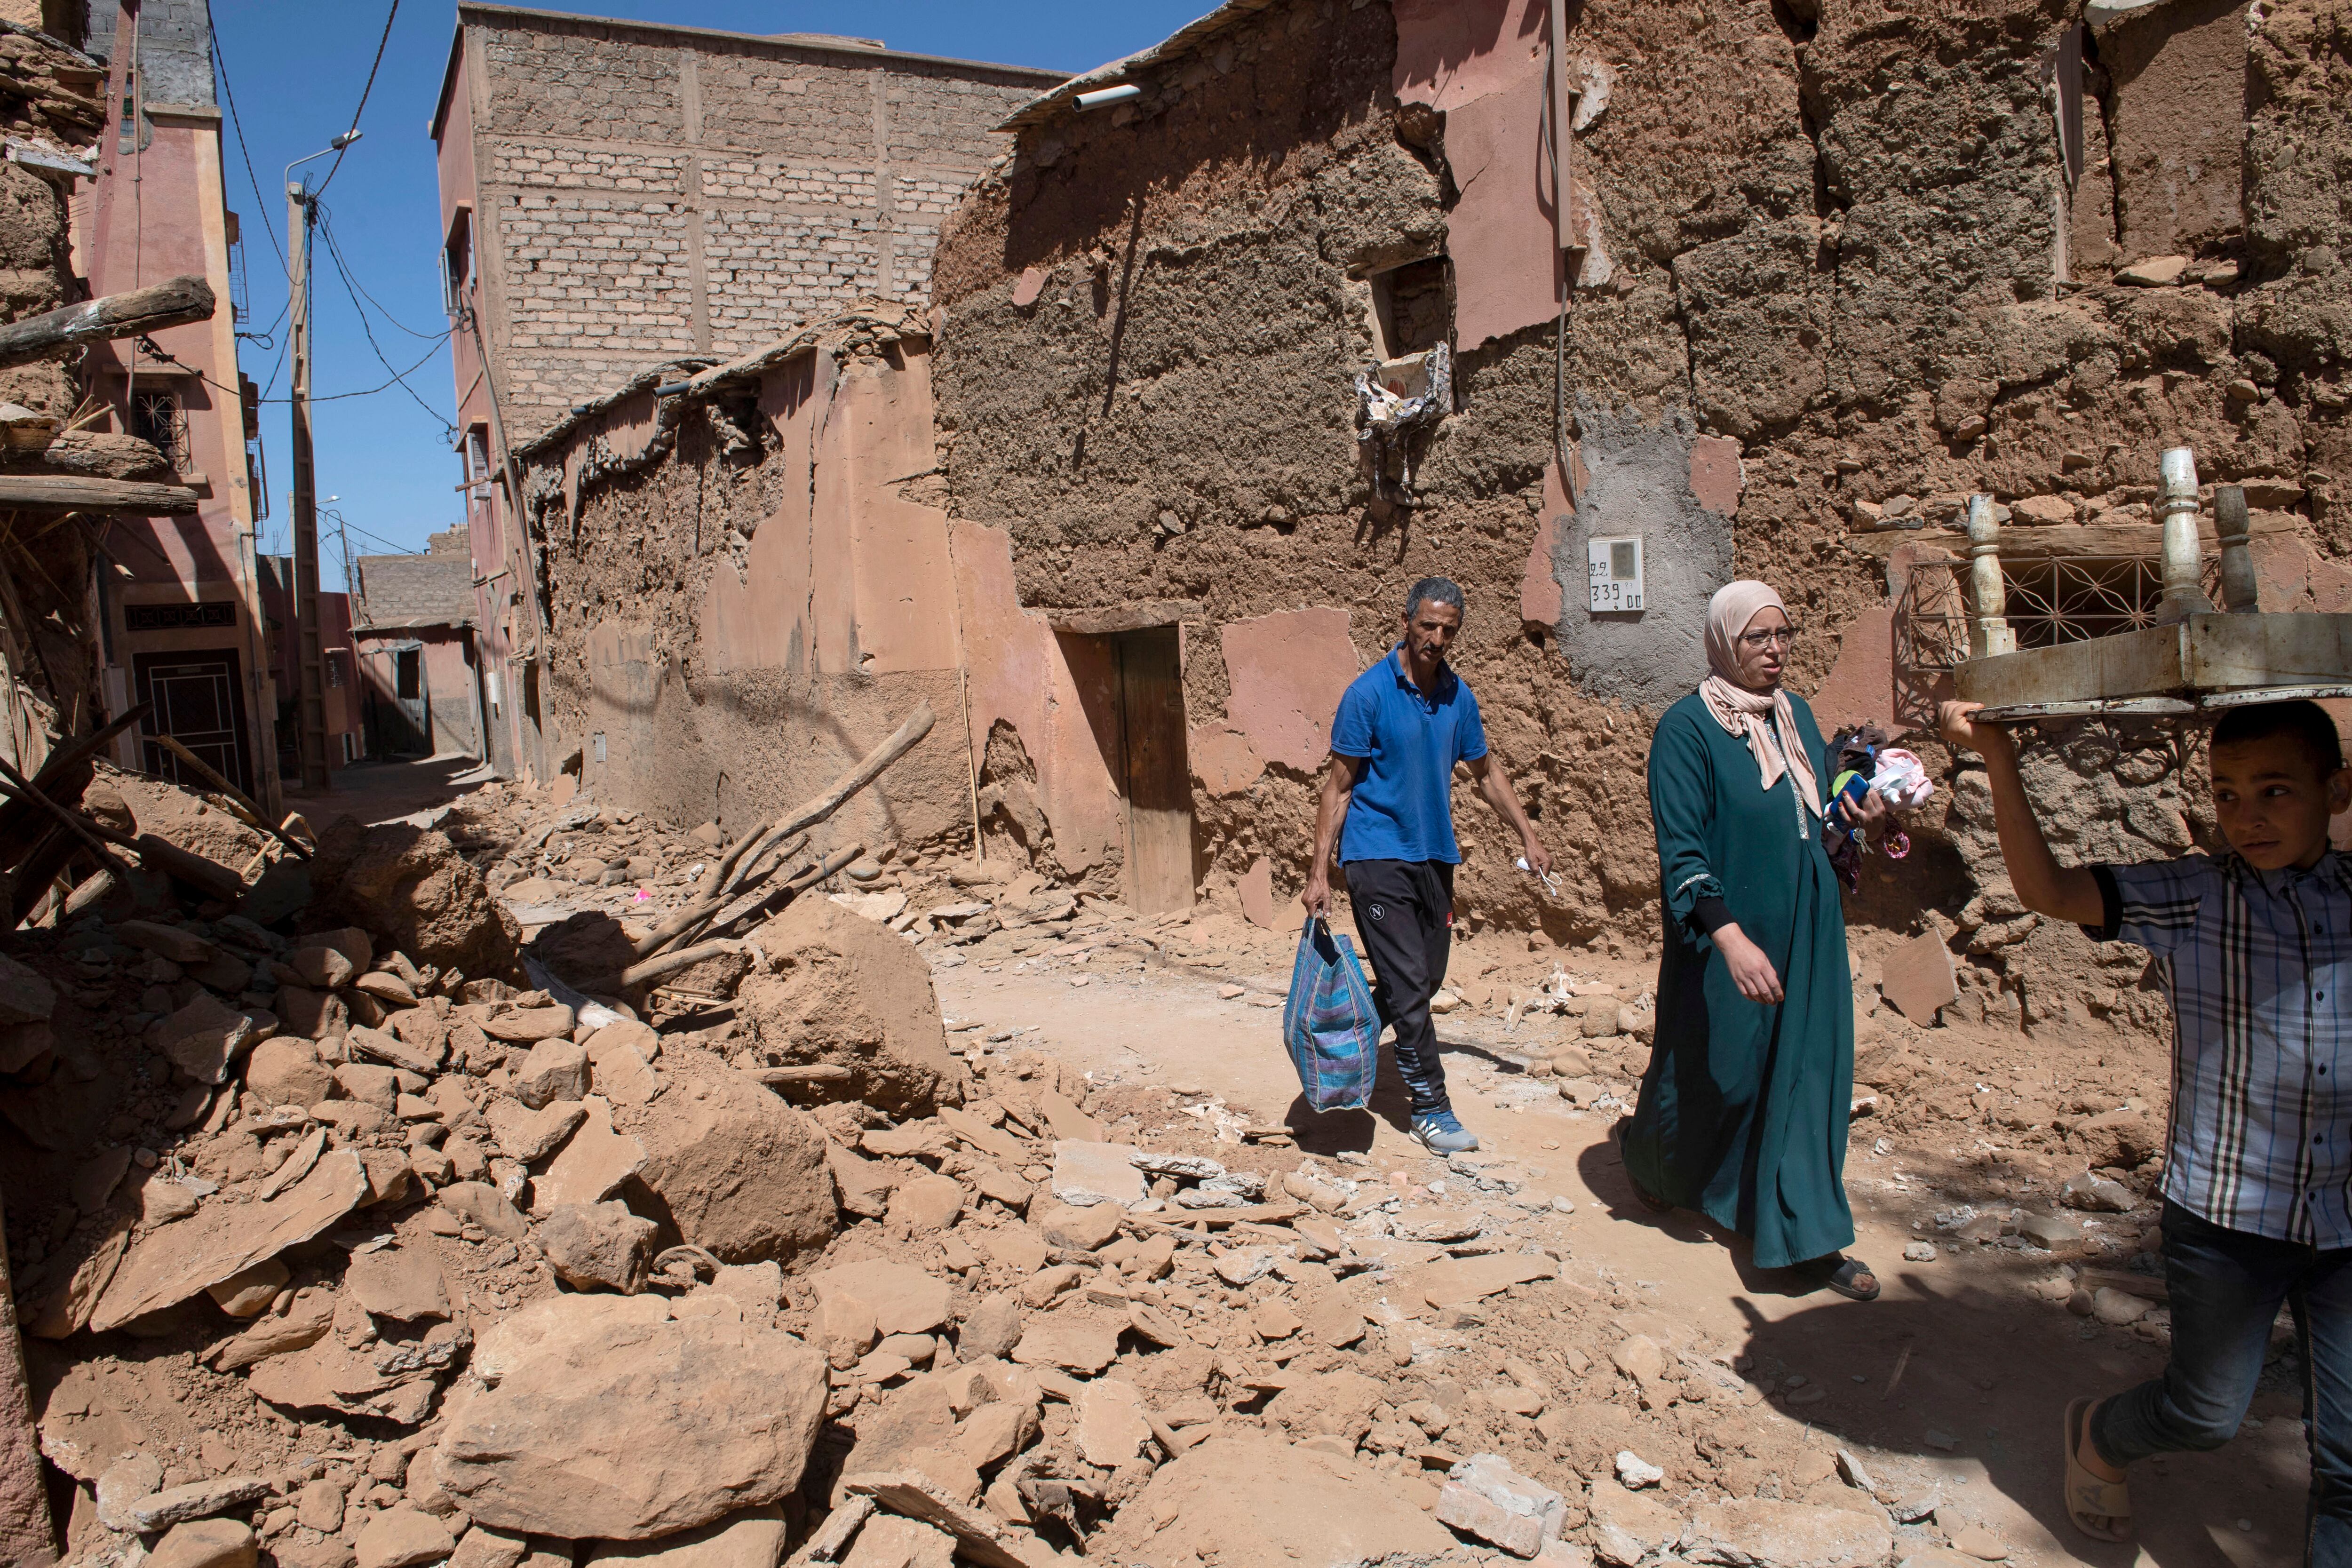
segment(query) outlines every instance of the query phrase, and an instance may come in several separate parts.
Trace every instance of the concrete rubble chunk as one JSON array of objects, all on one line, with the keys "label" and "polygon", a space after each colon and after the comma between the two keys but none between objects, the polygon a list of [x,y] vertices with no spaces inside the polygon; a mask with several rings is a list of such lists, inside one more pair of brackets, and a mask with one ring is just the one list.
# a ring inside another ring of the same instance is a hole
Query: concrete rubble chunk
[{"label": "concrete rubble chunk", "polygon": [[1134,1164],[1134,1157],[1142,1152],[1130,1145],[1065,1140],[1055,1142],[1052,1183],[1053,1194],[1064,1204],[1082,1208],[1110,1203],[1129,1207],[1142,1201],[1148,1193],[1144,1173]]},{"label": "concrete rubble chunk", "polygon": [[496,1530],[478,1522],[466,1531],[448,1561],[450,1568],[519,1568],[531,1552],[527,1536]]},{"label": "concrete rubble chunk", "polygon": [[1769,1563],[1773,1568],[1879,1568],[1895,1547],[1893,1531],[1881,1514],[1773,1500],[1748,1499],[1705,1503],[1695,1511],[1679,1550],[1685,1560],[1739,1568]]},{"label": "concrete rubble chunk", "polygon": [[408,1568],[446,1559],[457,1544],[442,1521],[405,1504],[398,1504],[373,1514],[359,1531],[353,1545],[357,1568]]},{"label": "concrete rubble chunk", "polygon": [[819,1303],[844,1299],[859,1303],[871,1319],[878,1334],[929,1333],[950,1321],[951,1296],[947,1282],[909,1265],[878,1260],[834,1266],[809,1277]]},{"label": "concrete rubble chunk", "polygon": [[1592,1481],[1588,1504],[1591,1521],[1589,1536],[1597,1558],[1618,1568],[1633,1568],[1654,1552],[1679,1539],[1684,1528],[1680,1516],[1647,1493],[1631,1492],[1606,1475]]},{"label": "concrete rubble chunk", "polygon": [[584,1102],[577,1098],[544,1102],[535,1110],[503,1097],[491,1099],[483,1114],[500,1150],[507,1156],[528,1164],[536,1163],[556,1151],[585,1120],[588,1113]]},{"label": "concrete rubble chunk", "polygon": [[1076,1436],[1079,1454],[1087,1464],[1105,1468],[1115,1468],[1134,1460],[1152,1438],[1151,1427],[1144,1414],[1142,1394],[1133,1384],[1116,1378],[1100,1378],[1087,1384],[1078,1405]]},{"label": "concrete rubble chunk", "polygon": [[528,1221],[497,1188],[481,1182],[454,1182],[441,1188],[436,1195],[437,1203],[458,1217],[506,1240],[521,1240],[528,1233]]},{"label": "concrete rubble chunk", "polygon": [[2065,1206],[2082,1211],[2107,1213],[2125,1213],[2134,1206],[2136,1199],[2132,1192],[2120,1183],[2085,1172],[2068,1178],[2061,1191],[2060,1199]]},{"label": "concrete rubble chunk", "polygon": [[1501,1455],[1480,1454],[1452,1467],[1435,1509],[1438,1521],[1474,1535],[1521,1558],[1534,1558],[1546,1541],[1559,1538],[1564,1526],[1566,1501],[1561,1493],[1516,1471]]},{"label": "concrete rubble chunk", "polygon": [[[704,1058],[672,1070],[669,1087],[646,1110],[629,1143],[642,1150],[639,1181],[662,1204],[685,1241],[709,1249],[724,1262],[786,1261],[831,1241],[838,1214],[827,1140],[811,1120],[744,1075]],[[550,1169],[557,1173],[595,1126],[593,1117]],[[609,1189],[567,1201],[586,1202],[607,1195]]]},{"label": "concrete rubble chunk", "polygon": [[446,1288],[440,1262],[427,1251],[395,1246],[357,1255],[351,1259],[344,1275],[344,1285],[371,1316],[404,1322],[447,1318],[451,1313]]},{"label": "concrete rubble chunk", "polygon": [[321,990],[338,989],[350,984],[358,971],[349,957],[333,947],[317,944],[297,946],[284,960],[305,984]]},{"label": "concrete rubble chunk", "polygon": [[248,1319],[267,1309],[291,1277],[285,1264],[274,1258],[266,1260],[207,1288],[207,1291],[225,1313],[233,1318]]},{"label": "concrete rubble chunk", "polygon": [[327,1291],[315,1289],[299,1296],[285,1316],[268,1314],[254,1320],[253,1326],[221,1347],[212,1357],[215,1370],[229,1372],[303,1349],[322,1338],[332,1325],[336,1297]]},{"label": "concrete rubble chunk", "polygon": [[[527,1107],[535,1110],[558,1101],[584,1100],[589,1089],[590,1061],[585,1049],[568,1039],[549,1038],[549,1035],[568,1035],[571,1028],[571,1008],[563,1007],[503,1015],[483,1026],[492,1038],[537,1040],[515,1068],[510,1092]],[[506,1018],[536,1018],[544,1014],[560,1012],[561,1017],[538,1018],[549,1026],[546,1033],[516,1033],[512,1027],[502,1033],[500,1024]]]},{"label": "concrete rubble chunk", "polygon": [[650,1568],[774,1568],[783,1559],[787,1532],[782,1508],[772,1505],[739,1510],[706,1526],[645,1542],[596,1542],[579,1560],[581,1563],[644,1564]]},{"label": "concrete rubble chunk", "polygon": [[541,1174],[530,1181],[532,1212],[541,1215],[564,1204],[593,1204],[603,1200],[647,1163],[645,1147],[638,1138],[614,1131],[608,1103],[593,1095],[583,1102],[586,1115]]},{"label": "concrete rubble chunk", "polygon": [[160,1461],[143,1453],[131,1453],[109,1465],[99,1476],[94,1492],[99,1522],[116,1531],[131,1531],[141,1528],[129,1510],[161,1490],[163,1471]]},{"label": "concrete rubble chunk", "polygon": [[255,1476],[228,1476],[196,1481],[158,1491],[125,1504],[122,1511],[142,1532],[152,1532],[191,1521],[210,1518],[268,1495],[269,1482]]},{"label": "concrete rubble chunk", "polygon": [[119,922],[112,928],[115,939],[183,965],[201,964],[217,954],[215,943],[197,934],[163,922],[136,920]]},{"label": "concrete rubble chunk", "polygon": [[227,1006],[208,993],[201,993],[157,1026],[156,1045],[173,1065],[200,1083],[217,1085],[225,1080],[229,1067],[257,1037],[252,1015]]},{"label": "concrete rubble chunk", "polygon": [[331,1068],[320,1058],[312,1043],[297,1037],[277,1037],[258,1042],[247,1056],[243,1072],[246,1087],[268,1106],[287,1105],[307,1106],[326,1098],[333,1079]]},{"label": "concrete rubble chunk", "polygon": [[801,898],[757,931],[753,941],[773,961],[774,973],[751,975],[736,990],[736,1009],[762,1044],[795,1064],[833,1064],[851,1069],[845,1092],[896,1117],[928,1116],[941,1105],[961,1105],[969,1089],[966,1069],[950,1054],[927,960],[899,935],[826,899]]},{"label": "concrete rubble chunk", "polygon": [[1013,1350],[1012,1359],[1018,1363],[1058,1368],[1089,1376],[1101,1373],[1118,1355],[1118,1335],[1113,1330],[1087,1323],[1047,1319],[1029,1326]]},{"label": "concrete rubble chunk", "polygon": [[255,1205],[211,1205],[194,1217],[146,1235],[130,1248],[91,1315],[90,1327],[100,1333],[183,1300],[264,1260],[321,1234],[368,1197],[367,1175],[355,1151],[339,1150],[323,1156],[310,1173],[283,1195]]},{"label": "concrete rubble chunk", "polygon": [[[1389,1476],[1347,1458],[1250,1432],[1208,1437],[1155,1472],[1142,1492],[1119,1512],[1097,1545],[1089,1543],[1088,1560],[1164,1563],[1197,1561],[1229,1564],[1430,1563],[1448,1558],[1460,1549],[1454,1537]],[[1215,1506],[1201,1506],[1194,1500],[1209,1498]]]},{"label": "concrete rubble chunk", "polygon": [[173,1526],[155,1546],[145,1561],[152,1568],[252,1568],[257,1560],[257,1539],[252,1528],[240,1521],[207,1518]]},{"label": "concrete rubble chunk", "polygon": [[1061,1555],[1032,1537],[1017,1532],[984,1510],[961,1502],[917,1474],[865,1472],[844,1477],[843,1489],[847,1495],[871,1497],[881,1510],[927,1525],[953,1537],[955,1553],[978,1568],[1043,1568],[1061,1561]]},{"label": "concrete rubble chunk", "polygon": [[628,1297],[597,1294],[546,1297],[499,1319],[478,1341],[467,1366],[473,1377],[494,1387],[517,1365],[532,1357],[550,1338],[564,1334],[586,1334],[605,1324],[614,1333],[632,1333],[638,1325],[661,1323],[671,1316],[667,1300],[655,1293]]},{"label": "concrete rubble chunk", "polygon": [[345,1036],[348,1048],[357,1055],[425,1076],[438,1072],[446,1053],[446,1041],[414,1042],[391,1030],[359,1026],[351,1027]]},{"label": "concrete rubble chunk", "polygon": [[778,1331],[708,1316],[681,1321],[615,1312],[648,1298],[562,1297],[533,1307],[535,1336],[492,1344],[525,1314],[515,1314],[485,1337],[476,1357],[498,1362],[498,1383],[453,1408],[433,1461],[433,1479],[470,1517],[499,1530],[573,1539],[650,1540],[709,1523],[740,1509],[774,1503],[798,1485],[826,1404],[825,1363],[814,1351]]},{"label": "concrete rubble chunk", "polygon": [[610,1201],[593,1205],[565,1205],[553,1209],[541,1226],[538,1241],[560,1279],[576,1290],[603,1289],[632,1295],[645,1287],[656,1251],[656,1224],[630,1212],[625,1204]]},{"label": "concrete rubble chunk", "polygon": [[49,981],[28,965],[13,957],[0,953],[0,1025],[16,1025],[47,1020],[55,1014],[56,990]]},{"label": "concrete rubble chunk", "polygon": [[891,1195],[885,1215],[893,1226],[919,1237],[940,1232],[952,1226],[965,1205],[963,1185],[951,1177],[935,1174],[919,1177],[898,1187]]},{"label": "concrete rubble chunk", "polygon": [[500,974],[515,967],[521,931],[518,922],[488,889],[482,872],[468,862],[446,834],[404,821],[365,826],[347,816],[327,826],[310,868],[317,909],[340,914],[420,965],[458,969],[470,975]]}]

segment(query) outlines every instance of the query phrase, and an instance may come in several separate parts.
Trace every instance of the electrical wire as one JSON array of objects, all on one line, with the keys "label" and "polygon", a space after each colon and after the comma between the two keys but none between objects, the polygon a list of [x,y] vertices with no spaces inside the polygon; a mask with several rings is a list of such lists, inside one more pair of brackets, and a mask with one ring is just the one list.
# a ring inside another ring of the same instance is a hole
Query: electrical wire
[{"label": "electrical wire", "polygon": [[[350,132],[356,132],[378,73],[401,0],[393,0],[368,77],[352,119]],[[314,199],[324,192],[339,170],[349,147],[349,142],[337,150],[336,158],[311,195]]]},{"label": "electrical wire", "polygon": [[407,327],[362,287],[344,264],[332,227],[331,214],[322,205],[319,208],[319,224],[340,268],[343,268],[347,280],[389,323],[410,336],[425,341],[441,341],[449,337],[449,330],[446,328],[437,332],[424,331]]},{"label": "electrical wire", "polygon": [[[353,304],[365,337],[380,362],[415,403],[443,426],[445,442],[455,438],[456,427],[453,422],[439,413],[405,380],[403,373],[394,368],[373,333],[365,306],[360,302],[364,290],[358,287],[335,240],[322,204],[316,205],[320,216],[319,231],[326,242],[325,248]],[[450,334],[446,331],[430,340],[436,353]],[[412,336],[425,338],[426,334],[411,332]]]},{"label": "electrical wire", "polygon": [[[224,56],[220,50],[218,28],[211,30],[214,62],[234,131],[257,202],[257,211],[283,270],[287,264],[286,253],[268,215],[269,204],[259,184],[242,131]],[[278,324],[273,321],[270,331]]]},{"label": "electrical wire", "polygon": [[[441,344],[437,342],[425,355],[404,369],[394,371],[394,378],[373,387],[331,395],[315,395],[305,400],[312,404],[373,395],[390,390],[402,377],[415,374],[440,352]],[[226,385],[171,355],[147,337],[138,340],[145,353],[162,363],[168,363],[223,392],[237,394],[238,389]],[[280,405],[290,404],[291,398],[265,397],[258,400],[262,404]]]}]

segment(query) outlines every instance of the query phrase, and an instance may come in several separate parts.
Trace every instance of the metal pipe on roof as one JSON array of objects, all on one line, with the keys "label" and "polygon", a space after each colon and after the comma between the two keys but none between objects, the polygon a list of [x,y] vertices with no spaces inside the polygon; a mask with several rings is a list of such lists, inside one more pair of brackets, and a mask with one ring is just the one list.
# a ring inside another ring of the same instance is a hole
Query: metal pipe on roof
[{"label": "metal pipe on roof", "polygon": [[1129,100],[1140,97],[1142,92],[1140,86],[1131,83],[1124,83],[1096,90],[1077,94],[1074,100],[1076,109],[1082,111]]}]

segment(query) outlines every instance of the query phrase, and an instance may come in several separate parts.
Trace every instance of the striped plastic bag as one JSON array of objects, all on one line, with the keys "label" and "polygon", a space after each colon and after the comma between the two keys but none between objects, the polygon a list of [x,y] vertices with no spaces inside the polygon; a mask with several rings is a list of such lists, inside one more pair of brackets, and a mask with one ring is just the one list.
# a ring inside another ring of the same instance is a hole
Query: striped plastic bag
[{"label": "striped plastic bag", "polygon": [[1307,1104],[1316,1112],[1364,1108],[1371,1097],[1377,1071],[1379,1040],[1382,1029],[1362,967],[1349,937],[1333,933],[1319,917],[1311,917],[1302,931],[1283,1017],[1284,1043],[1298,1075]]}]

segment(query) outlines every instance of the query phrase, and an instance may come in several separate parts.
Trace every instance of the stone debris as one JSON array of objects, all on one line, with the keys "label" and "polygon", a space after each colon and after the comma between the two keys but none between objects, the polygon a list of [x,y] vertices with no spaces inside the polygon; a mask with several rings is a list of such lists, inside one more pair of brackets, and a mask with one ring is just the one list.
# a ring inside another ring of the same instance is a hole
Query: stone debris
[{"label": "stone debris", "polygon": [[[1870,1501],[1925,1478],[1803,1445],[1770,1408],[1811,1406],[1843,1384],[1706,1343],[1569,1245],[1589,1211],[1553,1189],[1569,1172],[1492,1158],[1306,1157],[1193,1086],[1088,1079],[1006,1029],[943,1026],[925,960],[1045,954],[1076,938],[1169,962],[1249,946],[1042,887],[909,871],[903,932],[819,899],[761,925],[729,1024],[659,990],[575,991],[551,959],[650,930],[574,910],[478,970],[449,955],[500,944],[446,924],[466,879],[418,877],[402,921],[439,932],[430,957],[336,898],[272,931],[229,918],[97,921],[22,967],[55,1015],[104,995],[126,1023],[105,1039],[168,1073],[120,1121],[93,1123],[61,1169],[62,1230],[36,1209],[10,1237],[55,1236],[16,1275],[30,1331],[54,1340],[65,1373],[41,1418],[43,1451],[87,1496],[90,1537],[184,1564],[503,1568],[641,1559],[695,1568],[858,1563],[1241,1562],[1347,1552],[1431,1562],[1473,1542],[1537,1562],[1844,1567],[1895,1551]],[[1919,1247],[2043,1250],[2053,1300],[2141,1339],[2166,1331],[2160,1284],[2120,1268],[2147,1234],[2143,1110],[2061,1098],[2074,1182],[2049,1180],[2007,1208],[1979,1194],[1921,1202]],[[668,844],[659,826],[574,804],[519,853],[465,811],[436,835],[492,884],[533,860],[556,898],[585,900],[565,855]],[[1647,1003],[1565,980],[1519,1014],[1561,1023],[1548,1076],[1622,1100]],[[137,1334],[194,1394],[160,1401],[82,1330]],[[1862,1049],[1891,1131],[1911,1114],[1877,1019]],[[140,967],[170,962],[237,985],[181,976],[150,997]],[[1454,1020],[1504,1002],[1469,976]],[[1969,1107],[1979,1129],[2003,1126],[1996,1094]],[[1893,1510],[1906,1525],[1934,1519],[1934,1500]],[[678,847],[677,887],[709,849]]]},{"label": "stone debris", "polygon": [[1567,1504],[1561,1493],[1517,1473],[1506,1459],[1496,1454],[1482,1454],[1451,1467],[1435,1511],[1438,1521],[1475,1536],[1522,1558],[1534,1558],[1547,1542],[1559,1538],[1563,1527]]}]

